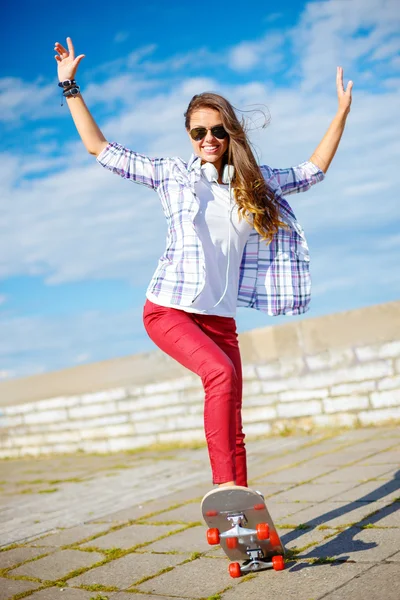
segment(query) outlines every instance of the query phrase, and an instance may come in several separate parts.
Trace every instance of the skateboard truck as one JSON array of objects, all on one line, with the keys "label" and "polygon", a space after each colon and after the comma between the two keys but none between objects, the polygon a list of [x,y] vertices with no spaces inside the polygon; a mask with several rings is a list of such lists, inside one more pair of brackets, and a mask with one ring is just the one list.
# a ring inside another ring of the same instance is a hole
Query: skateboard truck
[{"label": "skateboard truck", "polygon": [[252,572],[265,569],[272,566],[271,560],[265,559],[263,552],[260,548],[256,548],[252,549],[248,549],[247,553],[249,556],[249,560],[244,562],[241,566],[241,574],[245,573]]},{"label": "skateboard truck", "polygon": [[231,538],[235,537],[239,538],[251,536],[256,536],[258,532],[254,529],[249,529],[242,527],[242,524],[248,523],[243,513],[236,515],[231,515],[226,518],[231,522],[233,526],[231,529],[224,532],[220,534],[220,538]]}]

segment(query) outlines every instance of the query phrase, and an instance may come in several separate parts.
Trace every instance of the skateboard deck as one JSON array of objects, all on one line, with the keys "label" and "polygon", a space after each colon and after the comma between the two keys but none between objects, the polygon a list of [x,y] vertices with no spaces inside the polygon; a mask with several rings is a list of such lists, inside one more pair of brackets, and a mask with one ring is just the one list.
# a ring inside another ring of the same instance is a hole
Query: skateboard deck
[{"label": "skateboard deck", "polygon": [[[212,545],[219,544],[225,553],[232,562],[229,566],[230,575],[234,578],[246,573],[272,568],[276,570],[282,570],[284,566],[283,556],[285,551],[272,519],[269,513],[262,495],[245,487],[236,486],[214,489],[203,498],[201,506],[203,517],[208,527],[207,536],[208,543]],[[236,561],[245,561],[241,565]]]}]

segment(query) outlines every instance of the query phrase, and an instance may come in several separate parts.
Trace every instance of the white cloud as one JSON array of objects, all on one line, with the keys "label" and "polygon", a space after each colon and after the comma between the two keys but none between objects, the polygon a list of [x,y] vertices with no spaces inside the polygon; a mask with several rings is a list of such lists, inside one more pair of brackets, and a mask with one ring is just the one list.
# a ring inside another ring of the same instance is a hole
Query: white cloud
[{"label": "white cloud", "polygon": [[47,84],[41,81],[31,82],[26,82],[18,78],[9,77],[0,79],[0,121],[7,125],[14,121],[20,122],[23,119],[33,120],[59,114],[59,110],[58,98],[62,95],[57,92],[57,87],[56,82],[52,84]]},{"label": "white cloud", "polygon": [[115,43],[121,43],[125,41],[129,38],[129,32],[125,31],[120,31],[115,35],[114,40]]},{"label": "white cloud", "polygon": [[80,353],[74,358],[73,362],[74,362],[77,364],[81,364],[89,361],[90,357],[91,358],[89,353]]},{"label": "white cloud", "polygon": [[240,45],[234,48],[231,53],[231,64],[232,68],[236,68],[238,70],[247,70],[252,68],[259,62],[259,58],[256,45],[244,42]]},{"label": "white cloud", "polygon": [[244,72],[250,70],[259,65],[263,66],[267,72],[272,73],[282,65],[284,57],[285,33],[281,32],[279,33],[269,34],[260,40],[256,41],[244,41],[232,48],[228,54],[228,64],[231,69]]},{"label": "white cloud", "polygon": [[388,36],[397,34],[400,26],[400,14],[397,0],[353,0],[349,2],[332,1],[312,2],[307,4],[298,24],[291,32],[292,41],[300,60],[300,67],[303,80],[302,89],[307,90],[329,83],[332,70],[338,65],[343,65],[346,72],[355,72],[358,59],[366,59],[371,58],[371,53],[379,53],[379,49],[385,46]]},{"label": "white cloud", "polygon": [[[7,370],[0,370],[0,380],[3,380],[11,378],[16,376],[16,375],[15,371]],[[31,373],[31,371],[28,372]]]}]

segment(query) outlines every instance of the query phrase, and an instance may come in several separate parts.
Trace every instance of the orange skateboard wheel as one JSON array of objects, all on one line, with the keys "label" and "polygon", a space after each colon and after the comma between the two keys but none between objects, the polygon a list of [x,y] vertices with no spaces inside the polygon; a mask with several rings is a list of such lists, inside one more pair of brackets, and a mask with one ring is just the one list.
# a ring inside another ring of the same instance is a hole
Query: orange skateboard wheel
[{"label": "orange skateboard wheel", "polygon": [[241,571],[240,564],[236,562],[235,563],[231,563],[229,566],[229,573],[232,578],[237,578],[241,576]]},{"label": "orange skateboard wheel", "polygon": [[265,540],[269,538],[269,527],[267,523],[260,523],[256,525],[257,537],[260,540]]},{"label": "orange skateboard wheel", "polygon": [[279,555],[277,555],[272,557],[272,562],[273,568],[275,571],[284,570],[284,560],[283,556]]},{"label": "orange skateboard wheel", "polygon": [[273,531],[270,533],[269,540],[272,546],[279,546],[280,544],[280,542],[278,534],[274,531]]},{"label": "orange skateboard wheel", "polygon": [[216,528],[211,528],[207,530],[207,541],[209,545],[216,545],[220,543],[220,534],[218,529]]},{"label": "orange skateboard wheel", "polygon": [[234,537],[232,538],[227,538],[226,541],[227,548],[232,550],[237,548],[238,546],[238,538]]}]

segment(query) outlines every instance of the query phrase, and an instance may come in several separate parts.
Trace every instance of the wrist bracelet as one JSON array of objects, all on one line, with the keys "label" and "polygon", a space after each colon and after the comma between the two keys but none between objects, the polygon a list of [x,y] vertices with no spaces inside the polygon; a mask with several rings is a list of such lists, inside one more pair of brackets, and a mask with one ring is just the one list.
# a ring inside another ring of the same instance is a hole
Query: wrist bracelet
[{"label": "wrist bracelet", "polygon": [[[62,87],[63,89],[62,93],[62,97],[68,98],[69,97],[74,97],[80,95],[80,87],[76,82],[74,79],[72,80],[66,80],[62,82],[59,82],[58,86]],[[61,106],[63,106],[63,102],[61,97]]]},{"label": "wrist bracelet", "polygon": [[68,79],[65,80],[61,81],[58,84],[58,86],[63,88],[67,88],[71,87],[76,84],[75,78],[70,80]]},{"label": "wrist bracelet", "polygon": [[80,94],[80,87],[77,85],[75,85],[63,91],[63,96],[66,97],[76,96]]}]

